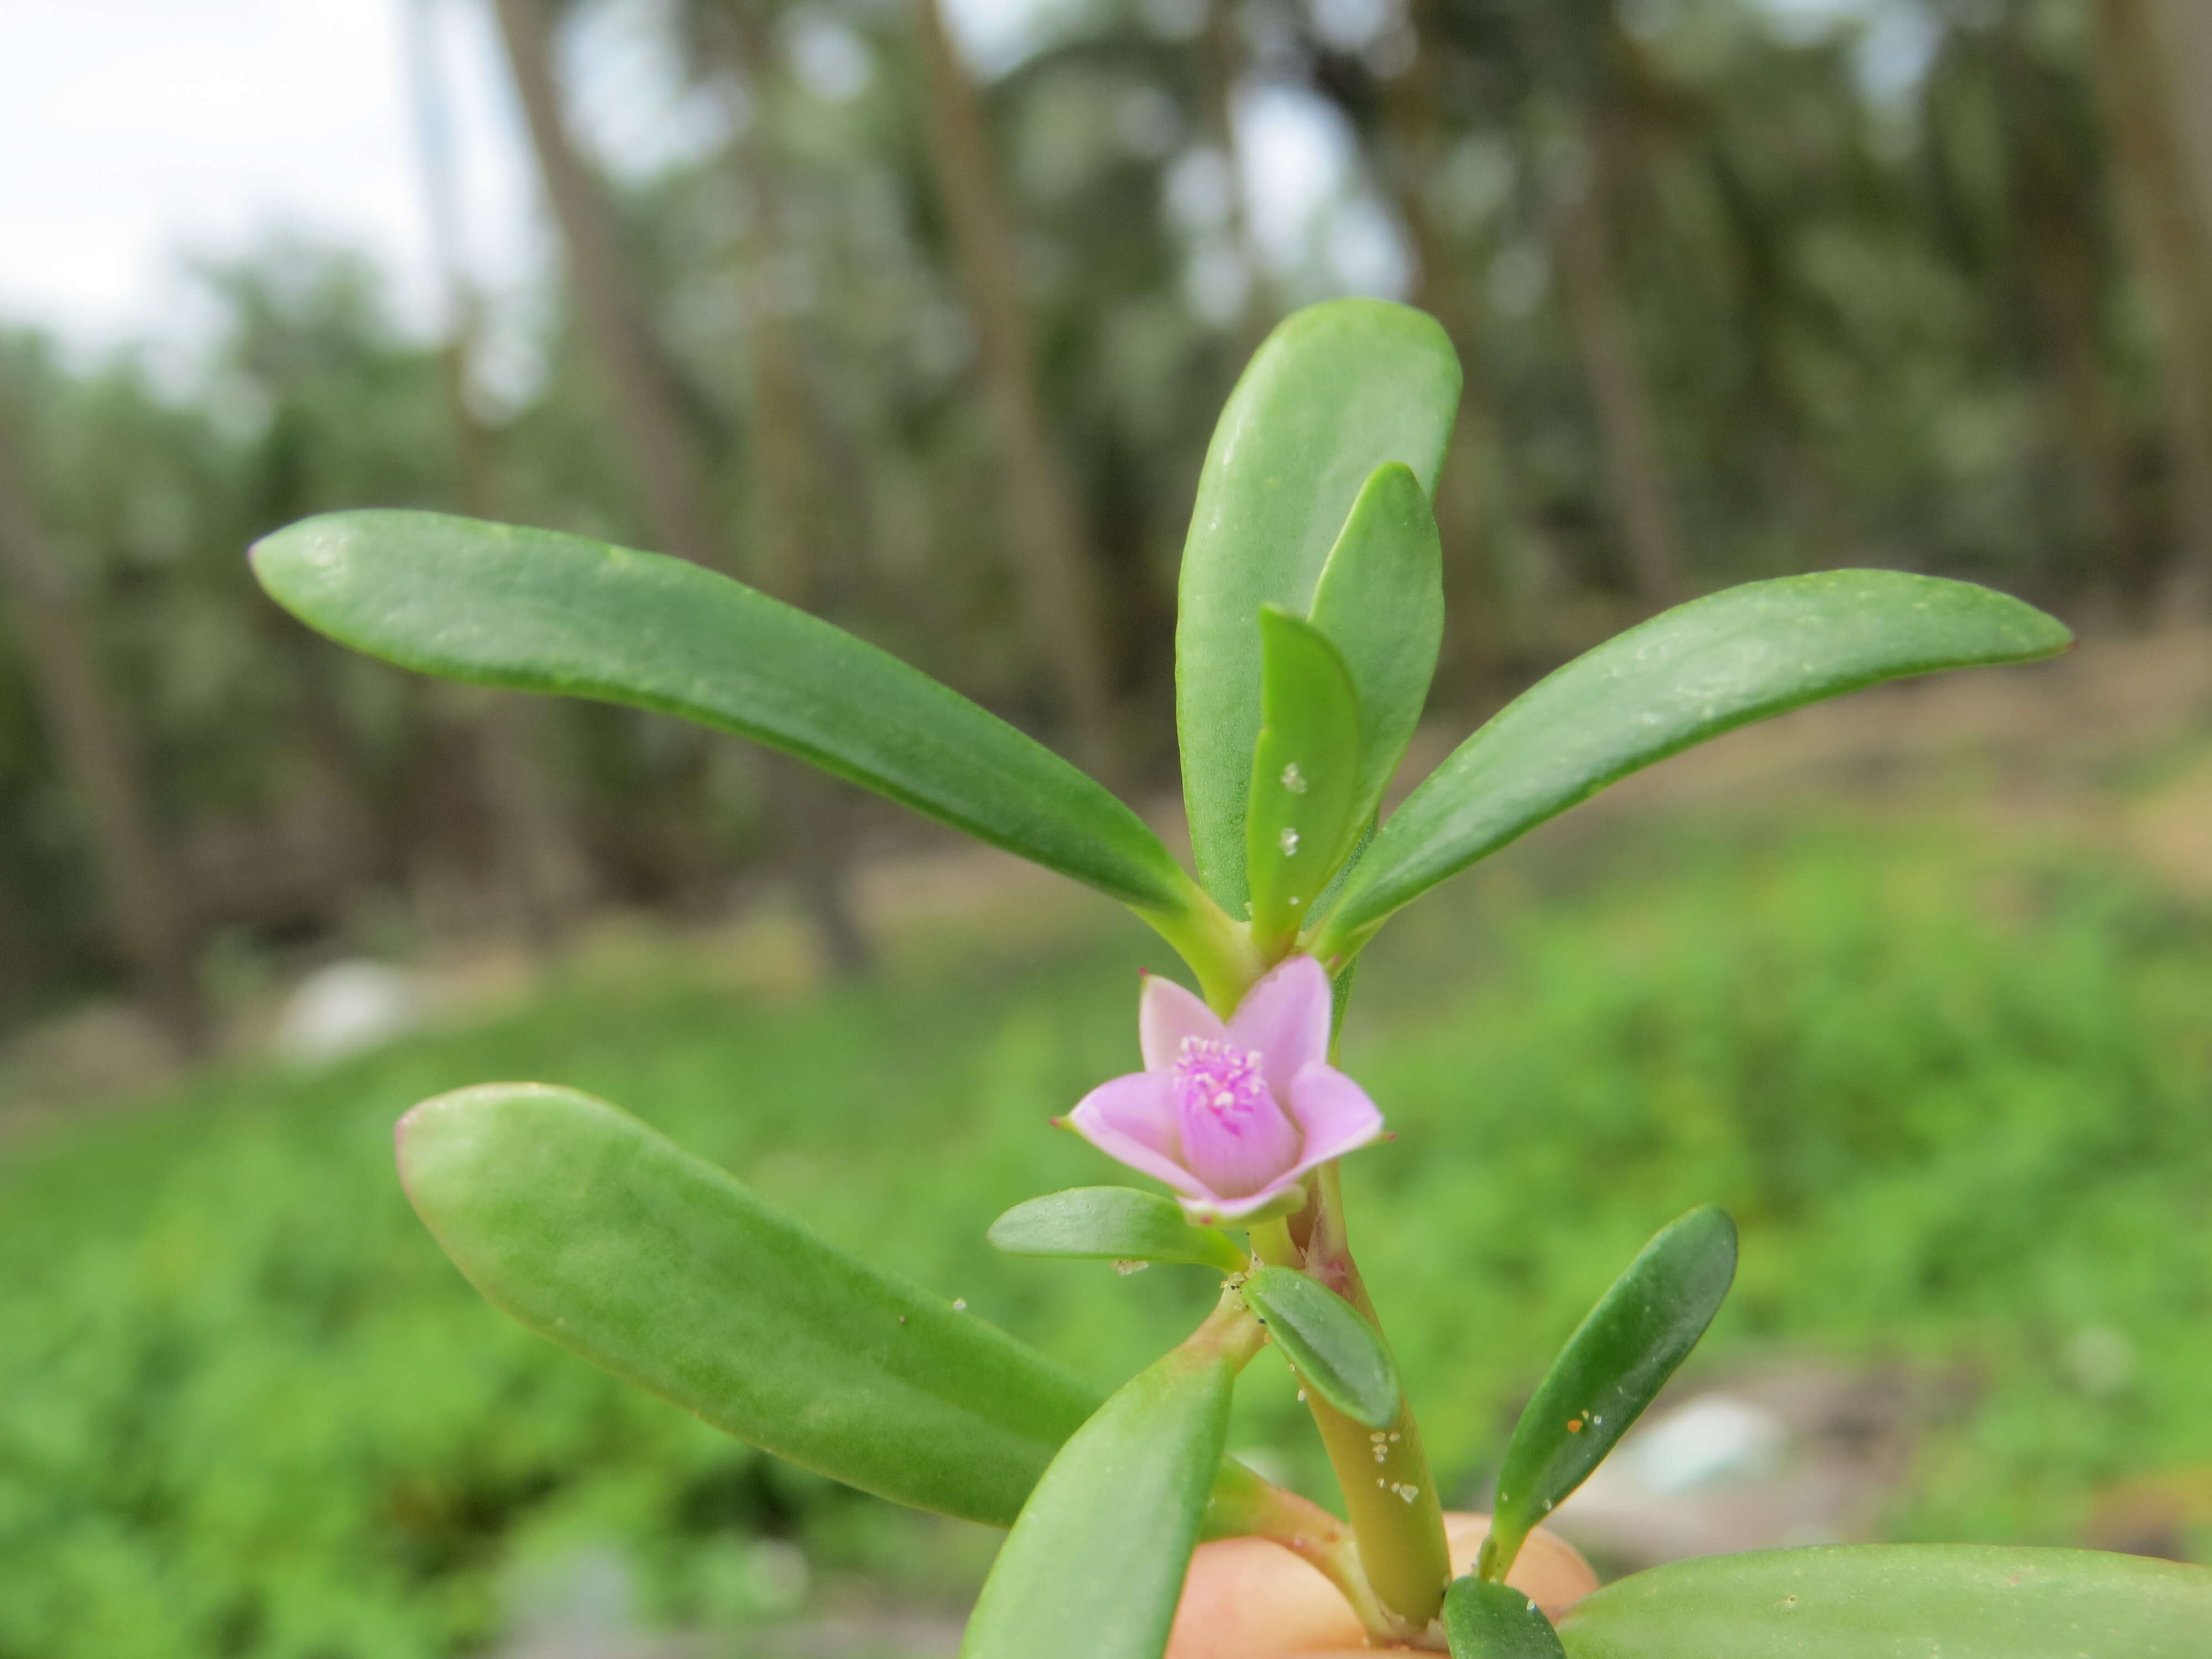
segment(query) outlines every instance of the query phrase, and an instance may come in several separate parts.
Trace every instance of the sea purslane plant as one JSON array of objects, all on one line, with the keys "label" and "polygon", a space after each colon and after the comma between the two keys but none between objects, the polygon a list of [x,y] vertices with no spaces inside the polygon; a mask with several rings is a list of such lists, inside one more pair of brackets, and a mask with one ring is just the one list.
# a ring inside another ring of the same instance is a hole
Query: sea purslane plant
[{"label": "sea purslane plant", "polygon": [[[414,512],[352,511],[305,520],[258,544],[253,567],[275,599],[332,639],[403,666],[478,684],[592,697],[670,713],[764,743],[1116,898],[1175,946],[1198,988],[1152,977],[1139,994],[1137,1070],[1066,1103],[1065,1126],[1169,1193],[1111,1184],[1040,1196],[999,1218],[989,1237],[1014,1254],[1198,1265],[1220,1279],[1219,1303],[1188,1339],[1103,1401],[1048,1359],[946,1300],[830,1246],[613,1106],[557,1086],[490,1084],[428,1101],[400,1122],[398,1162],[414,1206],[466,1277],[523,1323],[755,1445],[890,1500],[1012,1528],[968,1626],[964,1659],[1160,1659],[1196,1544],[1206,1537],[1271,1539],[1325,1574],[1376,1645],[1579,1659],[2203,1659],[2212,1651],[2212,1571],[2091,1552],[1920,1545],[1789,1549],[1686,1562],[1628,1577],[1550,1616],[1510,1583],[1524,1540],[1615,1445],[1705,1330],[1734,1275],[1735,1228],[1711,1207],[1670,1222],[1594,1307],[1538,1387],[1502,1458],[1488,1532],[1471,1572],[1455,1574],[1434,1475],[1352,1252],[1337,1161],[1384,1136],[1382,1113],[1334,1060],[1334,1040],[1359,954],[1394,914],[1428,889],[1631,771],[1747,722],[1890,678],[2056,653],[2068,632],[2027,604],[1964,583],[1874,569],[1754,581],[1666,611],[1553,672],[1469,737],[1386,817],[1380,807],[1422,711],[1442,637],[1441,552],[1429,502],[1453,422],[1461,372],[1442,330],[1407,307],[1346,300],[1297,313],[1259,350],[1225,408],[1204,466],[1180,581],[1176,705],[1195,879],[1127,805],[1053,753],[945,687],[825,623],[694,565],[562,535]],[[1241,1369],[1270,1342],[1288,1359],[1338,1477],[1341,1518],[1224,1455],[1229,1401]]]}]

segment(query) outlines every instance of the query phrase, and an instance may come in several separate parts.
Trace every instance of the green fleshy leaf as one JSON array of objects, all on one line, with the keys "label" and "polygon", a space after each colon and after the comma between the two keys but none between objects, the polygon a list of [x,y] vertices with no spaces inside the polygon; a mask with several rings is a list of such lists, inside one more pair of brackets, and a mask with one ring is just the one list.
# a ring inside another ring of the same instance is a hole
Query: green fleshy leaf
[{"label": "green fleshy leaf", "polygon": [[992,1224],[986,1237],[996,1249],[1015,1255],[1195,1264],[1236,1274],[1249,1265],[1247,1255],[1221,1231],[1192,1226],[1174,1200],[1142,1190],[1109,1186],[1072,1189],[1034,1198],[1008,1210]]},{"label": "green fleshy leaf", "polygon": [[1486,1579],[1503,1579],[1525,1536],[1583,1481],[1619,1441],[1700,1339],[1727,1294],[1736,1267],[1736,1231],[1726,1212],[1709,1206],[1689,1212],[1660,1231],[1610,1288],[1571,1337],[1524,1410],[1509,1444],[1499,1474],[1491,1534],[1482,1547],[1479,1570]]},{"label": "green fleshy leaf", "polygon": [[1698,1558],[1622,1578],[1577,1603],[1562,1619],[1559,1631],[1570,1659],[2203,1659],[2212,1649],[2212,1569],[2087,1551],[1976,1546],[1899,1545],[1830,1547]]},{"label": "green fleshy leaf", "polygon": [[1270,1335],[1297,1371],[1301,1383],[1371,1431],[1385,1431],[1398,1414],[1401,1391],[1393,1361],[1374,1329],[1348,1303],[1311,1279],[1288,1268],[1270,1266],[1259,1268],[1244,1281],[1241,1291],[1247,1304],[1266,1322]]},{"label": "green fleshy leaf", "polygon": [[1201,476],[1182,568],[1176,645],[1177,716],[1186,800],[1199,872],[1207,889],[1233,916],[1245,902],[1246,791],[1261,719],[1260,641],[1254,625],[1262,604],[1307,616],[1326,561],[1362,488],[1377,467],[1395,460],[1409,467],[1423,490],[1433,490],[1452,424],[1462,378],[1449,338],[1433,319],[1402,305],[1347,298],[1301,309],[1278,325],[1249,365],[1217,423]]},{"label": "green fleshy leaf", "polygon": [[1263,957],[1271,959],[1296,938],[1319,897],[1358,839],[1361,822],[1355,815],[1361,781],[1361,719],[1352,677],[1339,649],[1316,626],[1269,605],[1258,617],[1263,647],[1263,726],[1255,748],[1249,794],[1248,864],[1254,935]]},{"label": "green fleshy leaf", "polygon": [[1360,785],[1352,817],[1361,825],[1371,820],[1419,724],[1440,651],[1444,617],[1440,539],[1427,496],[1409,468],[1393,463],[1377,469],[1363,489],[1319,579],[1310,618],[1342,653],[1356,687],[1361,727]]},{"label": "green fleshy leaf", "polygon": [[1631,772],[1738,726],[1880,681],[1946,668],[2030,660],[2063,650],[2072,637],[2060,623],[2022,602],[1971,584],[1887,571],[1844,570],[1747,584],[1674,609],[1619,636],[1549,675],[1465,741],[1391,816],[1354,871],[1316,949],[1325,959],[1358,950],[1389,915],[1422,891]]},{"label": "green fleshy leaf", "polygon": [[1214,1472],[1222,1456],[1236,1367],[1226,1353],[1184,1347],[1175,1350],[1123,1386],[1072,1438],[1043,1475],[1002,1548],[969,1620],[961,1659],[1041,1659],[1042,1656],[1083,1656],[1083,1659],[1158,1659],[1164,1649]]},{"label": "green fleshy leaf", "polygon": [[[403,1119],[398,1139],[401,1174],[416,1208],[458,1267],[487,1298],[532,1329],[749,1443],[848,1484],[904,1504],[1001,1526],[1010,1524],[1054,1455],[1098,1405],[1098,1394],[985,1321],[837,1250],[765,1206],[738,1182],[611,1105],[574,1091],[536,1085],[489,1085],[427,1101]],[[1265,1507],[1266,1483],[1233,1461],[1218,1470],[1207,1535],[1230,1535]]]},{"label": "green fleshy leaf", "polygon": [[1182,915],[1198,896],[1172,856],[1132,810],[1077,769],[949,688],[827,623],[685,561],[605,545],[582,538],[417,511],[341,512],[309,519],[263,539],[252,552],[258,577],[279,604],[340,643],[411,670],[480,684],[592,698],[674,714],[766,744],[1150,913]]},{"label": "green fleshy leaf", "polygon": [[1096,1407],[1095,1393],[984,1321],[842,1254],[765,1206],[732,1176],[683,1151],[617,1108],[574,1091],[534,1085],[489,1085],[441,1097],[417,1107],[401,1121],[398,1163],[410,1200],[448,1255],[487,1298],[532,1328],[741,1438],[807,1468],[901,1503],[1000,1525],[1010,1523],[1051,1456]]},{"label": "green fleshy leaf", "polygon": [[1446,1594],[1443,1619],[1452,1659],[1565,1659],[1559,1637],[1536,1603],[1522,1591],[1502,1583],[1464,1577],[1455,1581]]}]

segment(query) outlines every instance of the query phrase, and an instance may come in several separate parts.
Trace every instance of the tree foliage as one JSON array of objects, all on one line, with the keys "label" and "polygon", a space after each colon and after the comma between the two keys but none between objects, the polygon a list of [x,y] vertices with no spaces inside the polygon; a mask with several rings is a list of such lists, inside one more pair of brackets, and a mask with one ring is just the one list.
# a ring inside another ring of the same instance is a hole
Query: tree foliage
[{"label": "tree foliage", "polygon": [[[1357,285],[1431,296],[1467,367],[1467,410],[1451,453],[1469,502],[1440,505],[1447,589],[1485,596],[1472,631],[1446,641],[1437,696],[1491,701],[1648,608],[1653,595],[1851,562],[1990,580],[2046,603],[2115,599],[2140,612],[2188,551],[2188,489],[2207,465],[2175,415],[2196,366],[2161,346],[2172,270],[2146,274],[2121,207],[2152,188],[2108,132],[2092,9],[2042,0],[1924,9],[1925,58],[1897,68],[1850,19],[1810,29],[1749,0],[1352,7],[1289,0],[1086,1],[1036,12],[1013,59],[972,65],[1016,242],[1042,414],[1067,463],[1130,778],[1165,777],[1169,659],[1176,565],[1208,421],[1273,309]],[[349,254],[275,239],[196,278],[222,320],[212,360],[186,385],[129,355],[86,368],[21,331],[0,349],[0,393],[30,435],[36,513],[91,607],[104,666],[139,724],[149,792],[193,893],[200,939],[338,936],[384,891],[432,932],[497,921],[434,896],[483,885],[500,855],[495,780],[463,714],[381,670],[324,653],[252,590],[240,550],[275,526],[327,508],[465,505],[439,352],[393,323],[380,271]],[[628,276],[741,565],[762,542],[763,410],[747,307],[777,307],[803,392],[809,604],[1066,750],[1079,737],[1010,577],[1022,549],[975,355],[980,331],[927,144],[927,69],[908,9],[842,0],[783,0],[750,58],[717,47],[724,0],[658,9],[599,0],[557,16],[566,28],[628,9],[761,146],[746,173],[725,144],[611,186]],[[543,757],[598,891],[625,901],[700,907],[770,851],[757,763],[626,710],[550,712]],[[501,516],[640,546],[654,538],[588,349],[591,320],[558,282],[494,324],[494,362],[477,367]],[[81,813],[57,767],[12,629],[0,629],[0,994],[20,1015],[111,974]],[[1285,234],[1285,123],[1335,161],[1306,181],[1308,219]],[[1677,570],[1658,581],[1638,541],[1657,523]],[[756,234],[763,165],[772,170],[778,234]]]}]

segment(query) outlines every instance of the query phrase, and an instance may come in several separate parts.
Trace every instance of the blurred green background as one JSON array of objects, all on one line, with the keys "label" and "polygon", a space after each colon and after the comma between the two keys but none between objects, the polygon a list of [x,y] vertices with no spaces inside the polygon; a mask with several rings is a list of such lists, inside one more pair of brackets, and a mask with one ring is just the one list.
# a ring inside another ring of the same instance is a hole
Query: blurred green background
[{"label": "blurred green background", "polygon": [[[1469,1504],[1551,1350],[1650,1231],[1692,1203],[1723,1202],[1744,1226],[1743,1273],[1685,1389],[1763,1404],[1814,1448],[1728,1484],[1761,1533],[2085,1542],[2212,1559],[2212,13],[2178,0],[380,0],[418,264],[295,228],[195,240],[169,319],[119,342],[27,318],[0,332],[0,1658],[947,1653],[992,1545],[762,1459],[503,1322],[444,1263],[390,1177],[390,1123],[418,1097],[489,1077],[544,1078],[617,1100],[823,1231],[1113,1382],[1177,1337],[1207,1303],[1206,1276],[998,1259],[981,1234],[1006,1205],[1111,1171],[1042,1121],[1131,1061],[1134,968],[1170,964],[1112,908],[726,742],[629,712],[458,694],[342,654],[262,600],[240,556],[252,538],[311,511],[374,503],[476,512],[683,553],[830,614],[1096,768],[1174,832],[1170,638],[1178,548],[1212,418],[1248,353],[1288,307],[1347,290],[1404,297],[1445,320],[1469,385],[1440,498],[1453,621],[1412,777],[1534,676],[1663,605],[1740,580],[1854,563],[1974,578],[2055,610],[2086,641],[2063,663],[1885,691],[1726,739],[1547,828],[1394,925],[1363,967],[1345,1051],[1400,1136],[1346,1167],[1355,1237],[1453,1501]],[[1239,1401],[1238,1448],[1324,1492],[1329,1478],[1272,1358]],[[478,149],[493,143],[543,212],[538,264],[484,256]],[[245,7],[209,11],[209,51],[252,60]],[[1609,1566],[1639,1559],[1629,1534],[1590,1534]],[[296,26],[333,75],[349,47]]]}]

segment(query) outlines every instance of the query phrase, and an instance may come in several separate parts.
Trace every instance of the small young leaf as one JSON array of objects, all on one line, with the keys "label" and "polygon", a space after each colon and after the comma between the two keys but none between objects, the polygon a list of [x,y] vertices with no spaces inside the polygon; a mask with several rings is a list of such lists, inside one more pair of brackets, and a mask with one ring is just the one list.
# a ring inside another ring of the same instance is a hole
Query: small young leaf
[{"label": "small young leaf", "polygon": [[998,1556],[970,1618],[961,1649],[962,1659],[1041,1659],[1044,1656],[1082,1656],[1084,1659],[1161,1659],[1223,1446],[1236,1368],[1227,1354],[1178,1347],[1123,1386],[1075,1433],[1041,1479]]},{"label": "small young leaf", "polygon": [[1812,1547],[1691,1559],[1622,1578],[1574,1604],[1558,1627],[1570,1659],[1887,1659],[1940,1655],[1942,1659],[2203,1659],[2212,1651],[2212,1570],[2155,1559],[2067,1549],[1911,1544]]},{"label": "small young leaf", "polygon": [[1433,489],[1451,428],[1462,379],[1449,339],[1433,319],[1410,307],[1368,299],[1341,299],[1304,308],[1281,322],[1252,360],[1218,418],[1202,471],[1182,567],[1176,640],[1176,708],[1186,799],[1198,868],[1206,887],[1231,915],[1243,914],[1246,793],[1261,716],[1260,642],[1253,624],[1263,603],[1307,616],[1322,568],[1356,499],[1376,467],[1395,460],[1409,467],[1423,490]]},{"label": "small young leaf", "polygon": [[681,716],[770,745],[1154,915],[1182,915],[1198,896],[1180,866],[1133,811],[1077,769],[949,688],[828,623],[683,560],[616,548],[574,536],[418,512],[339,512],[307,520],[263,539],[251,555],[257,576],[277,603],[340,643],[411,670],[480,684],[593,698]]},{"label": "small young leaf", "polygon": [[1663,613],[1572,661],[1535,685],[1469,738],[1395,812],[1356,866],[1315,949],[1326,960],[1357,951],[1393,912],[1426,889],[1629,773],[1733,728],[1887,679],[1952,667],[2021,661],[2063,651],[2072,637],[2060,623],[2020,601],[1967,583],[1880,570],[1844,570],[1757,582],[1727,590]]},{"label": "small young leaf", "polygon": [[1263,725],[1255,745],[1249,796],[1247,854],[1254,936],[1264,957],[1273,957],[1297,936],[1318,897],[1357,841],[1361,820],[1355,816],[1361,781],[1361,726],[1359,703],[1350,671],[1337,647],[1316,626],[1269,605],[1258,617],[1263,647]]},{"label": "small young leaf", "polygon": [[1707,1328],[1732,1283],[1736,1257],[1736,1229],[1726,1212],[1709,1206],[1689,1212],[1661,1231],[1611,1287],[1570,1338],[1525,1409],[1509,1444],[1499,1474],[1491,1534],[1483,1547],[1478,1570],[1486,1579],[1503,1579],[1526,1535],[1587,1477],[1650,1403]]},{"label": "small young leaf", "polygon": [[1352,816],[1362,826],[1370,821],[1419,721],[1437,659],[1443,625],[1441,543],[1427,496],[1410,469],[1393,462],[1370,475],[1324,566],[1309,618],[1342,653],[1357,690],[1361,727],[1360,784]]},{"label": "small young leaf", "polygon": [[1334,1407],[1371,1430],[1384,1431],[1398,1413],[1401,1391],[1392,1360],[1376,1334],[1350,1304],[1314,1280],[1289,1268],[1263,1266],[1245,1280],[1241,1291],[1246,1304],[1266,1322],[1269,1334],[1297,1370],[1303,1385],[1317,1392]]},{"label": "small young leaf", "polygon": [[1072,1189],[1034,1198],[1008,1210],[992,1224],[986,1237],[998,1249],[1016,1255],[1196,1264],[1235,1274],[1249,1265],[1244,1253],[1219,1230],[1191,1226],[1173,1200],[1138,1189],[1109,1186]]},{"label": "small young leaf", "polygon": [[1537,1604],[1522,1591],[1504,1583],[1464,1577],[1455,1581],[1447,1593],[1443,1618],[1452,1659],[1565,1659],[1559,1638]]}]

